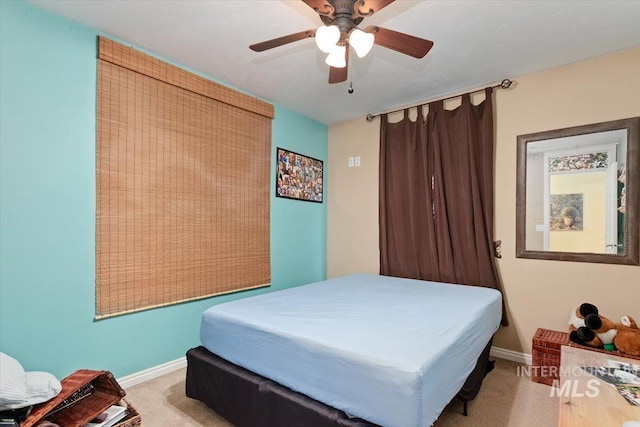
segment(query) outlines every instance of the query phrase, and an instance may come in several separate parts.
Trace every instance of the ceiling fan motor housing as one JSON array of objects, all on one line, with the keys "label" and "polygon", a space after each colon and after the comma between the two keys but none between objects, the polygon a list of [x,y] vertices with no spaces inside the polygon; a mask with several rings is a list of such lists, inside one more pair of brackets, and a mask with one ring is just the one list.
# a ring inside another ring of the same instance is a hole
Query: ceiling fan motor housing
[{"label": "ceiling fan motor housing", "polygon": [[341,41],[344,41],[351,30],[357,27],[358,24],[363,20],[356,8],[356,4],[361,0],[329,0],[329,2],[333,7],[333,11],[328,14],[320,14],[320,18],[325,25],[335,25],[340,29],[341,35]]}]

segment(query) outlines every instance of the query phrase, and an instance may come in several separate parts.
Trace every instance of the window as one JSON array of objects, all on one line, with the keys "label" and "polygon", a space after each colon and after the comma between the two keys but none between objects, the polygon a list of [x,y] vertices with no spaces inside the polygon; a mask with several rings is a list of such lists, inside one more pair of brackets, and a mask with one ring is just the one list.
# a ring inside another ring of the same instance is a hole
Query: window
[{"label": "window", "polygon": [[220,85],[105,38],[99,37],[97,112],[96,208],[96,315],[100,318],[268,285],[270,281],[270,249],[269,226],[271,123],[274,114],[272,105]]}]

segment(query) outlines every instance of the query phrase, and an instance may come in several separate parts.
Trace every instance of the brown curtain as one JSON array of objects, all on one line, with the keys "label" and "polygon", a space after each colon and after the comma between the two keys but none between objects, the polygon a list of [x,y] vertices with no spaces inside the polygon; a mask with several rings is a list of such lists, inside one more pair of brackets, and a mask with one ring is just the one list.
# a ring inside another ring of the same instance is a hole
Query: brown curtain
[{"label": "brown curtain", "polygon": [[[401,122],[390,123],[386,114],[381,116],[380,149],[380,272],[384,275],[487,287],[503,291],[494,258],[493,233],[493,190],[494,148],[492,88],[486,88],[484,101],[477,106],[472,104],[469,93],[462,96],[462,104],[454,110],[445,110],[443,101],[432,102],[425,120],[420,106],[416,121],[410,120],[407,109]],[[508,324],[503,302],[503,326]]]}]

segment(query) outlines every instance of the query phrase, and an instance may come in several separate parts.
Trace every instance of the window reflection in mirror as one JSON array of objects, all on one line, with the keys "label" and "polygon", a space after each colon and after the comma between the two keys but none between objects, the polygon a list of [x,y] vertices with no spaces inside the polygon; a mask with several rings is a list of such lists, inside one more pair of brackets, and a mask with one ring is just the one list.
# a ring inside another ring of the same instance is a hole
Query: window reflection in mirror
[{"label": "window reflection in mirror", "polygon": [[[525,258],[552,259],[578,261],[638,264],[638,198],[638,166],[640,118],[635,118],[518,136],[518,157],[517,256]],[[631,197],[629,187],[636,192]]]}]

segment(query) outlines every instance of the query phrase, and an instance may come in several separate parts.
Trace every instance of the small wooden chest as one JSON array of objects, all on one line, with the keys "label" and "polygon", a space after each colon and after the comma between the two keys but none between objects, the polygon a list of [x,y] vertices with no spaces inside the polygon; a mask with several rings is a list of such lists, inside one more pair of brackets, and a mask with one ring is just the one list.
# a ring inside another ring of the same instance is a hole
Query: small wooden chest
[{"label": "small wooden chest", "polygon": [[532,340],[532,360],[531,375],[532,381],[549,385],[553,384],[554,380],[559,380],[560,372],[560,357],[562,345],[569,345],[569,340],[568,333],[538,328]]}]

